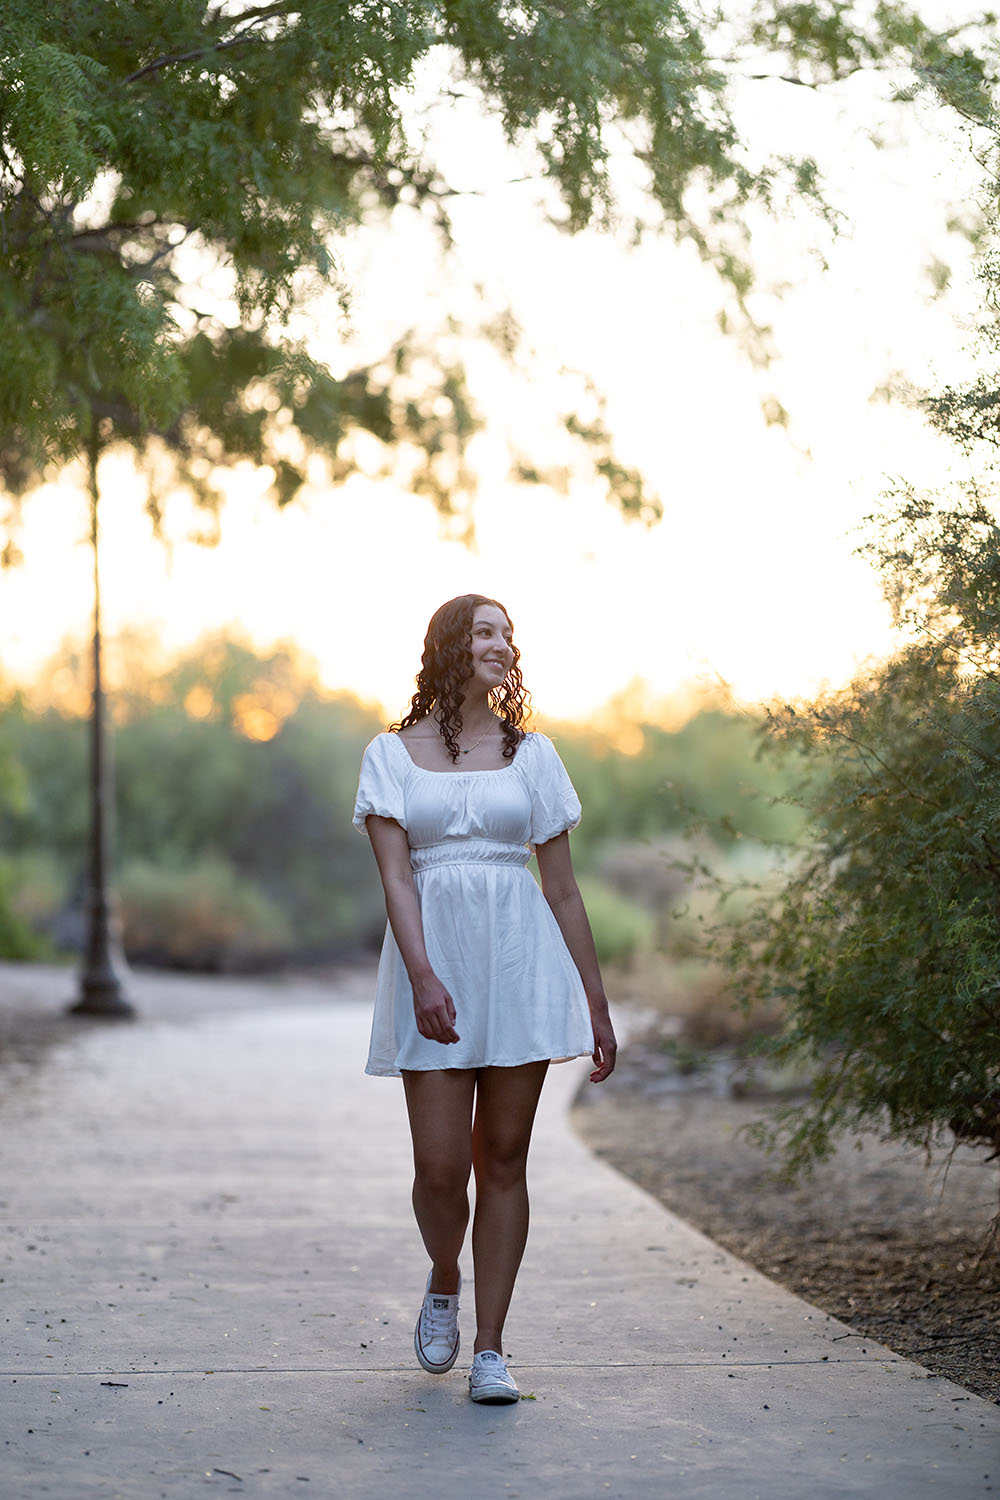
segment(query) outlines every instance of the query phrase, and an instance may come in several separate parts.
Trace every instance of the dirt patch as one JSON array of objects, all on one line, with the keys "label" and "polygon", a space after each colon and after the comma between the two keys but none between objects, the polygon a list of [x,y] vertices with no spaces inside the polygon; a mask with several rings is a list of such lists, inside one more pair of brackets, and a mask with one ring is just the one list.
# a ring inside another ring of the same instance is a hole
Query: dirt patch
[{"label": "dirt patch", "polygon": [[773,1181],[773,1163],[738,1133],[767,1109],[762,1100],[726,1097],[724,1069],[701,1079],[683,1078],[662,1051],[662,1037],[654,1032],[627,1045],[615,1073],[602,1088],[585,1088],[574,1111],[574,1124],[590,1147],[670,1209],[753,1266],[851,1327],[989,1400],[1000,1402],[1000,1255],[986,1247],[988,1226],[997,1210],[998,1174],[978,1153],[962,1148],[945,1171],[944,1153],[928,1165],[923,1151],[865,1136],[858,1149],[849,1141],[807,1181],[792,1186]]}]

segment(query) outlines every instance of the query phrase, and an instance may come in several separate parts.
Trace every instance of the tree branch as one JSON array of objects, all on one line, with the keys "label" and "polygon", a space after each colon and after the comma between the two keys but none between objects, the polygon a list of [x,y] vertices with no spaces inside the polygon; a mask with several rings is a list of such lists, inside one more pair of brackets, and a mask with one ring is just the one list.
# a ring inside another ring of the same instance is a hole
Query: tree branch
[{"label": "tree branch", "polygon": [[289,0],[272,0],[272,3],[249,8],[234,16],[227,13],[225,5],[220,5],[210,12],[206,18],[209,25],[221,20],[226,20],[235,25],[241,25],[246,22],[270,18],[275,15],[288,14],[291,8]]},{"label": "tree branch", "polygon": [[731,70],[733,77],[738,77],[745,81],[780,81],[791,85],[804,87],[815,91],[843,82],[858,73],[865,72],[879,73],[889,71],[892,65],[883,66],[860,63],[829,78],[810,81],[795,75],[788,75],[781,73],[740,73],[738,60],[732,58],[709,58],[705,60],[711,66]]},{"label": "tree branch", "polygon": [[199,48],[183,53],[164,55],[122,79],[125,86],[165,68],[228,50],[238,46],[268,40],[268,38],[253,34],[242,34],[223,41],[221,40],[209,46]]},{"label": "tree branch", "polygon": [[945,804],[922,793],[912,786],[872,747],[864,743],[845,729],[833,726],[832,733],[856,747],[863,756],[870,756],[902,790],[916,801],[930,807],[939,812],[947,812],[949,808]]},{"label": "tree branch", "polygon": [[[125,235],[136,234],[159,228],[177,227],[180,221],[172,219],[166,220],[157,217],[144,221],[121,221],[88,227],[76,231],[68,237],[70,242],[75,242],[88,239],[104,239],[113,234],[120,233]],[[192,231],[187,229],[188,234]]]}]

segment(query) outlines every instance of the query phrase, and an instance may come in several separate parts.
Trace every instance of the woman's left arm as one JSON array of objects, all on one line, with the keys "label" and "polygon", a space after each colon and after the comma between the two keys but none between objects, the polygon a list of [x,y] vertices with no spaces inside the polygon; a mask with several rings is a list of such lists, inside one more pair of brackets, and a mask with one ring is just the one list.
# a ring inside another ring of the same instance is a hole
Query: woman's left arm
[{"label": "woman's left arm", "polygon": [[602,1082],[614,1070],[617,1047],[591,929],[573,869],[568,836],[565,832],[545,843],[537,844],[535,851],[543,894],[553,912],[569,951],[581,976],[589,1006],[595,1041],[593,1060],[596,1066],[590,1077],[592,1082]]}]

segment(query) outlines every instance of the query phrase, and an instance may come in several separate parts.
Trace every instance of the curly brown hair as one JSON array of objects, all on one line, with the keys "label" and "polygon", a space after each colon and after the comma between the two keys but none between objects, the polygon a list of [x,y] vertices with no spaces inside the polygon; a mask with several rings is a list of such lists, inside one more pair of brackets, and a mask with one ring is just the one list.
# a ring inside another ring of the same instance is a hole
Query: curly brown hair
[{"label": "curly brown hair", "polygon": [[[469,646],[475,609],[486,604],[502,611],[513,628],[509,613],[499,601],[476,594],[466,594],[445,602],[432,616],[425,637],[421,668],[416,678],[417,689],[402,720],[388,726],[392,733],[422,721],[435,711],[451,759],[457,764],[460,752],[457,741],[463,726],[460,708],[464,688],[472,675],[473,657]],[[503,682],[490,695],[491,710],[502,720],[504,744],[503,759],[511,760],[524,736],[523,725],[531,714],[530,694],[524,686],[518,664],[521,655],[512,639],[513,663]]]}]

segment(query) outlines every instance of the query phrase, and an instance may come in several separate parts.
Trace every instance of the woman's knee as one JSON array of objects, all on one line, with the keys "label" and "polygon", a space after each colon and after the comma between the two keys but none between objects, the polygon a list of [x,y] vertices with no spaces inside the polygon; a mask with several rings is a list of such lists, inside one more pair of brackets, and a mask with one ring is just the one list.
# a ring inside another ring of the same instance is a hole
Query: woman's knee
[{"label": "woman's knee", "polygon": [[464,1194],[467,1188],[470,1174],[469,1160],[428,1155],[415,1157],[414,1163],[415,1177],[415,1188],[430,1197],[446,1201]]},{"label": "woman's knee", "polygon": [[521,1142],[510,1143],[486,1139],[476,1142],[473,1163],[478,1187],[502,1189],[520,1186],[526,1178],[527,1149]]}]

